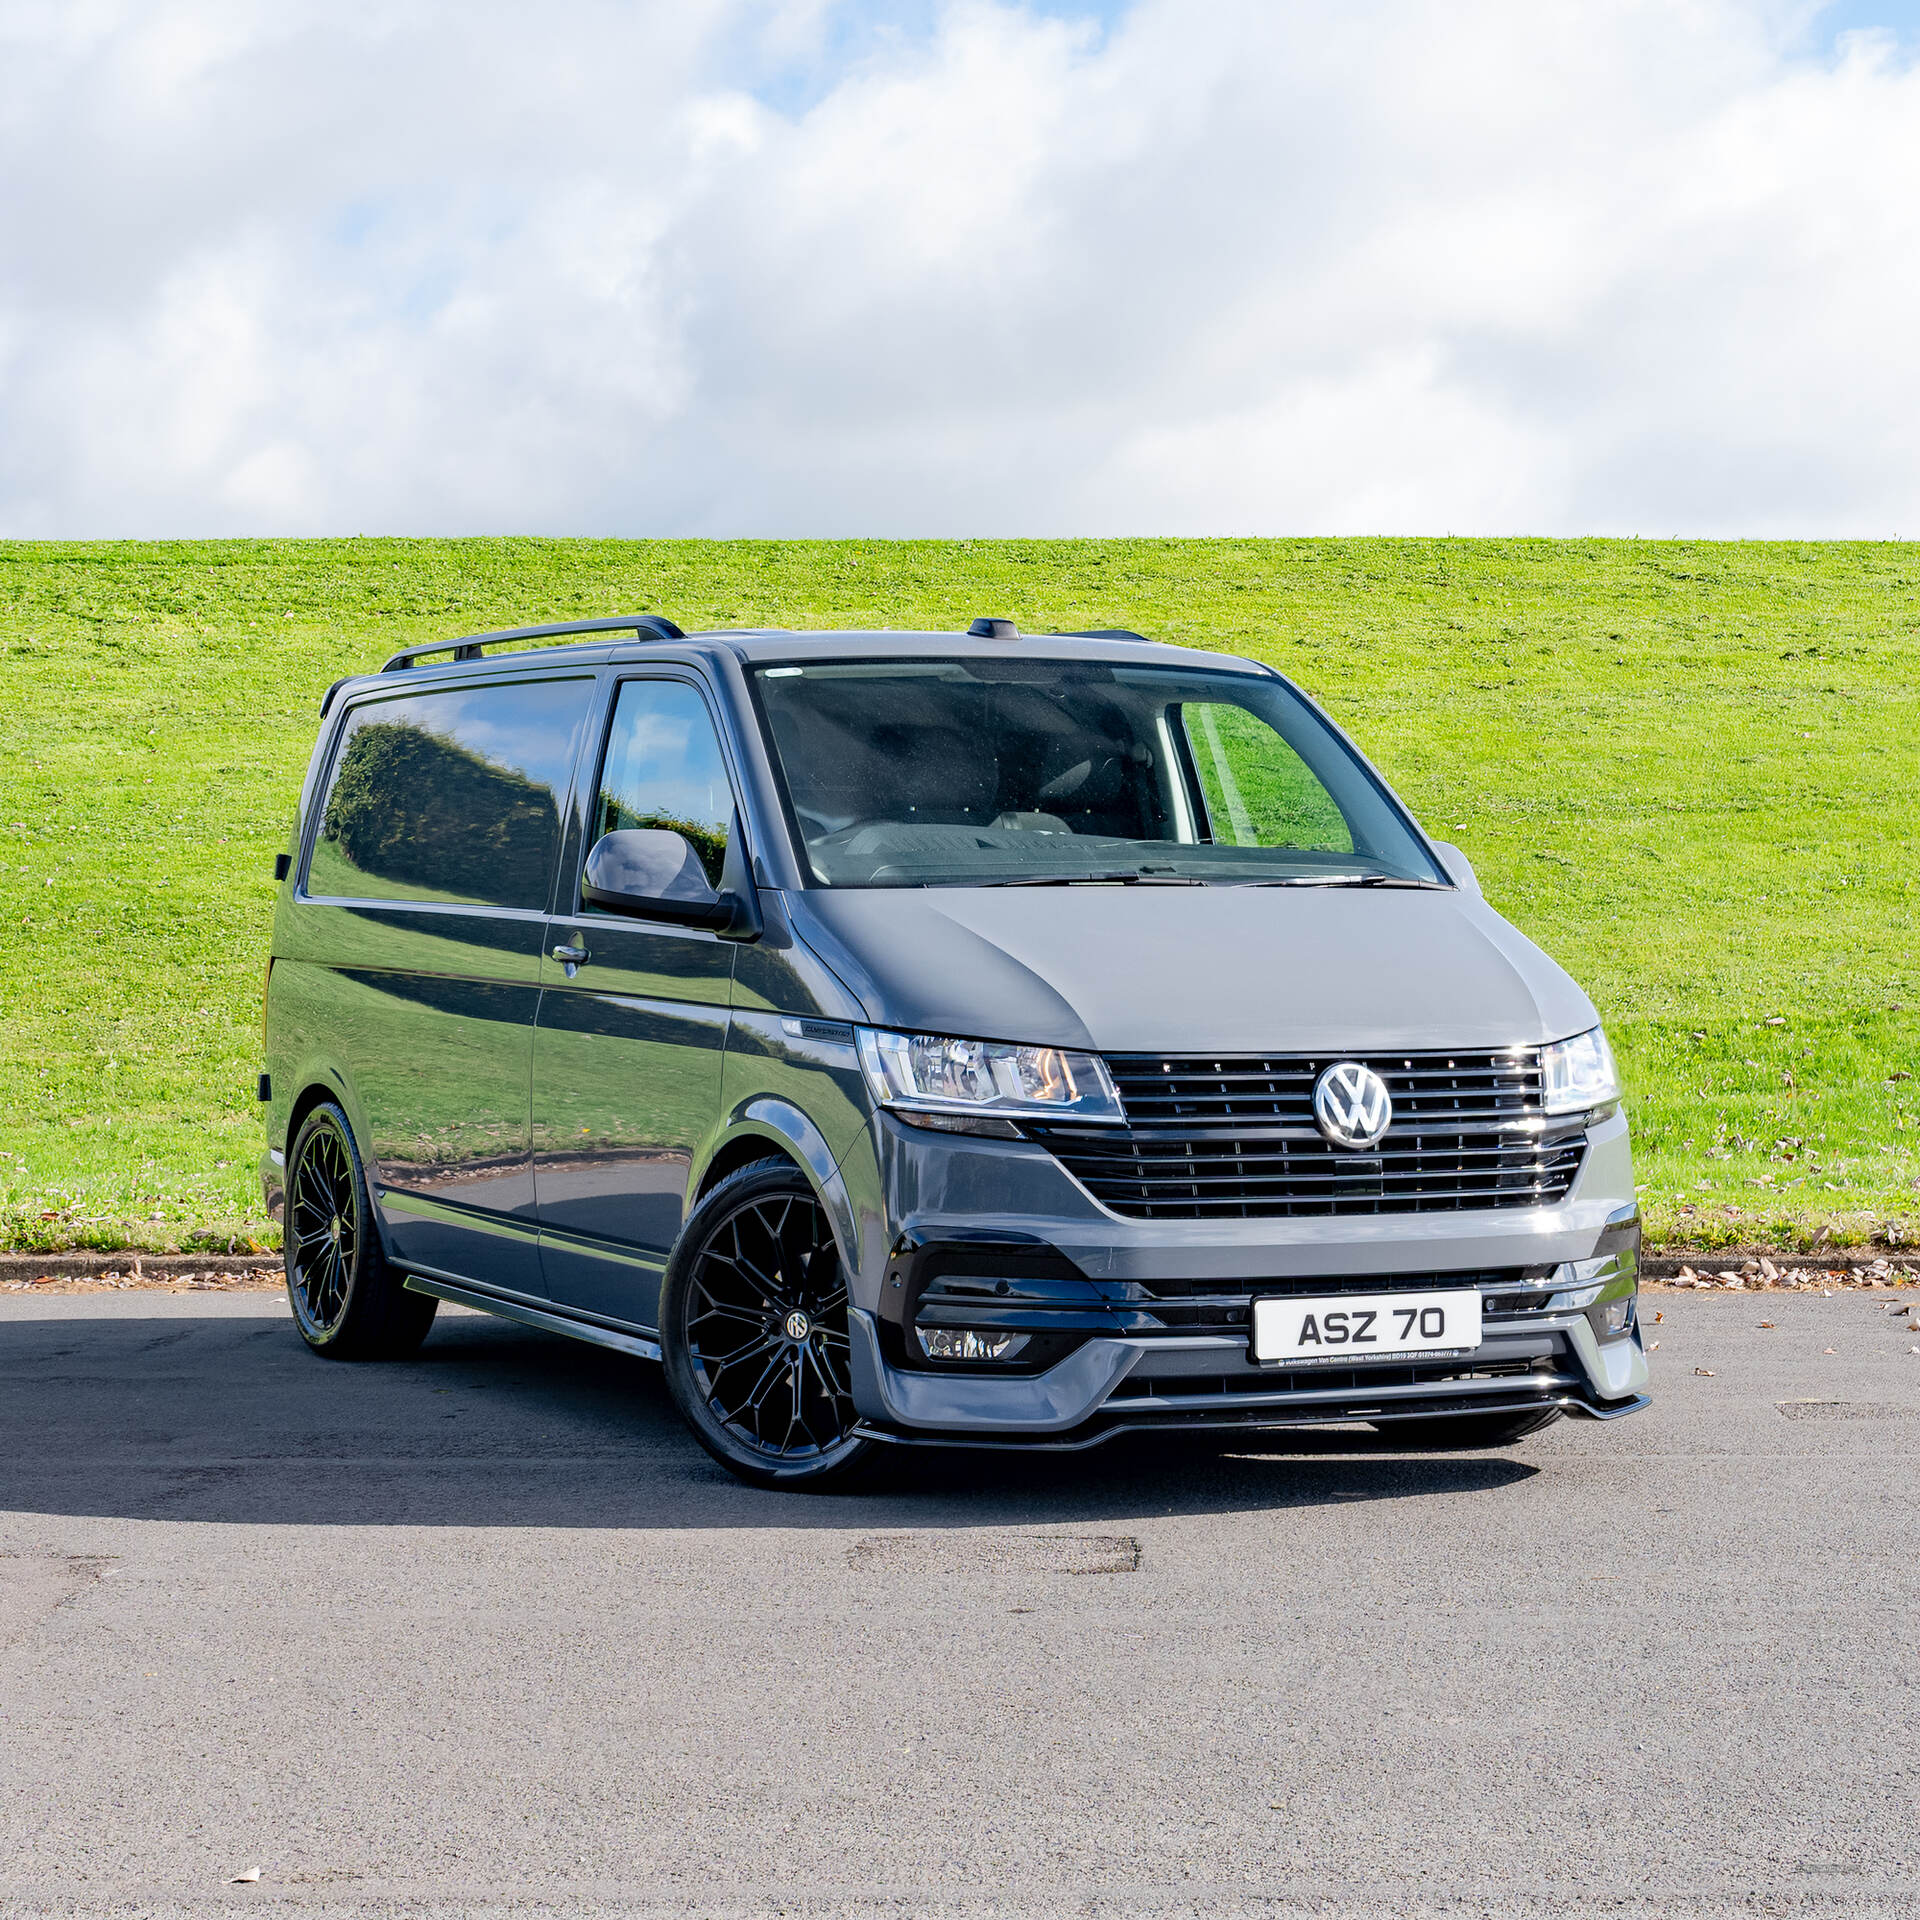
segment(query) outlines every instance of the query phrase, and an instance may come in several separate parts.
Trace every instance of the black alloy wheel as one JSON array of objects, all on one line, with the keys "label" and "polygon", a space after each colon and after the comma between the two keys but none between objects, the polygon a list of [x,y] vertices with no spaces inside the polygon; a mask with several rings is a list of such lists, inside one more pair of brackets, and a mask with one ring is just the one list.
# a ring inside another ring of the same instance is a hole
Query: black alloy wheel
[{"label": "black alloy wheel", "polygon": [[404,1274],[386,1262],[374,1223],[363,1166],[344,1111],[334,1102],[322,1102],[305,1117],[286,1160],[285,1267],[290,1302],[301,1335],[311,1349],[328,1357],[361,1359],[405,1357],[418,1347],[433,1322],[438,1300],[404,1289]]},{"label": "black alloy wheel", "polygon": [[1408,1447],[1426,1450],[1468,1450],[1507,1446],[1562,1419],[1564,1411],[1556,1406],[1515,1412],[1466,1414],[1373,1422],[1379,1433]]},{"label": "black alloy wheel", "polygon": [[715,1187],[691,1214],[669,1266],[662,1291],[662,1345],[668,1383],[678,1409],[708,1452],[742,1479],[770,1488],[815,1488],[845,1482],[872,1454],[874,1443],[854,1433],[858,1417],[851,1397],[849,1291],[830,1223],[806,1178],[786,1159],[767,1159],[742,1168]]}]

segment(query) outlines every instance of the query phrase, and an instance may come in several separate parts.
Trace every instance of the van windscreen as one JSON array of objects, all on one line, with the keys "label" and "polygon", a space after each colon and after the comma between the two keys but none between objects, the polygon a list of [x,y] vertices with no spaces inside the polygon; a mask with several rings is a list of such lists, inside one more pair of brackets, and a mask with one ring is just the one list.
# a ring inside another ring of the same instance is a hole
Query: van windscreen
[{"label": "van windscreen", "polygon": [[841,661],[760,667],[753,675],[763,720],[807,866],[816,883],[840,887],[1030,884],[1106,881],[1202,884],[1446,884],[1407,817],[1312,705],[1267,675],[1026,658]]}]

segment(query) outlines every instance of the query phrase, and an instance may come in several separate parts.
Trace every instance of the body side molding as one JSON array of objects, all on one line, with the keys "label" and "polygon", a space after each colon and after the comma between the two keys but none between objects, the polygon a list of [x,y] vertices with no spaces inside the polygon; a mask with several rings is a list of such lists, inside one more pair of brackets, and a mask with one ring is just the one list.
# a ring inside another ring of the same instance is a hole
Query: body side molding
[{"label": "body side molding", "polygon": [[404,1283],[407,1289],[534,1327],[643,1359],[658,1361],[662,1355],[658,1341],[498,1296],[476,1288],[410,1273]]}]

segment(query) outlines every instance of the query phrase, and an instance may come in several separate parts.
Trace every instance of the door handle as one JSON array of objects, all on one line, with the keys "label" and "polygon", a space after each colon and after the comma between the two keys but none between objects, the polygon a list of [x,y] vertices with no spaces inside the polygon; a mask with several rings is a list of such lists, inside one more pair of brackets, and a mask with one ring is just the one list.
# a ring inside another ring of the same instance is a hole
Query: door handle
[{"label": "door handle", "polygon": [[551,958],[563,964],[567,977],[572,978],[578,965],[587,961],[590,956],[589,951],[584,945],[562,944],[550,948]]}]

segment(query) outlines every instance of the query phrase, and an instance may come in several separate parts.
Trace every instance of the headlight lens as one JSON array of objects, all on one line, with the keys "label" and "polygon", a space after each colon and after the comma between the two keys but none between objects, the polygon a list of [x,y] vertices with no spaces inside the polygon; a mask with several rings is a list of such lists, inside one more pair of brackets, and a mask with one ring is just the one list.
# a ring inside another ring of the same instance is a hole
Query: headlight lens
[{"label": "headlight lens", "polygon": [[1103,1063],[1094,1055],[1057,1049],[860,1028],[856,1031],[860,1059],[875,1100],[889,1107],[919,1112],[1023,1114],[1088,1121],[1122,1122],[1125,1115]]},{"label": "headlight lens", "polygon": [[1601,1028],[1596,1027],[1572,1038],[1542,1048],[1544,1111],[1549,1114],[1575,1113],[1617,1100],[1621,1092],[1611,1051]]}]

